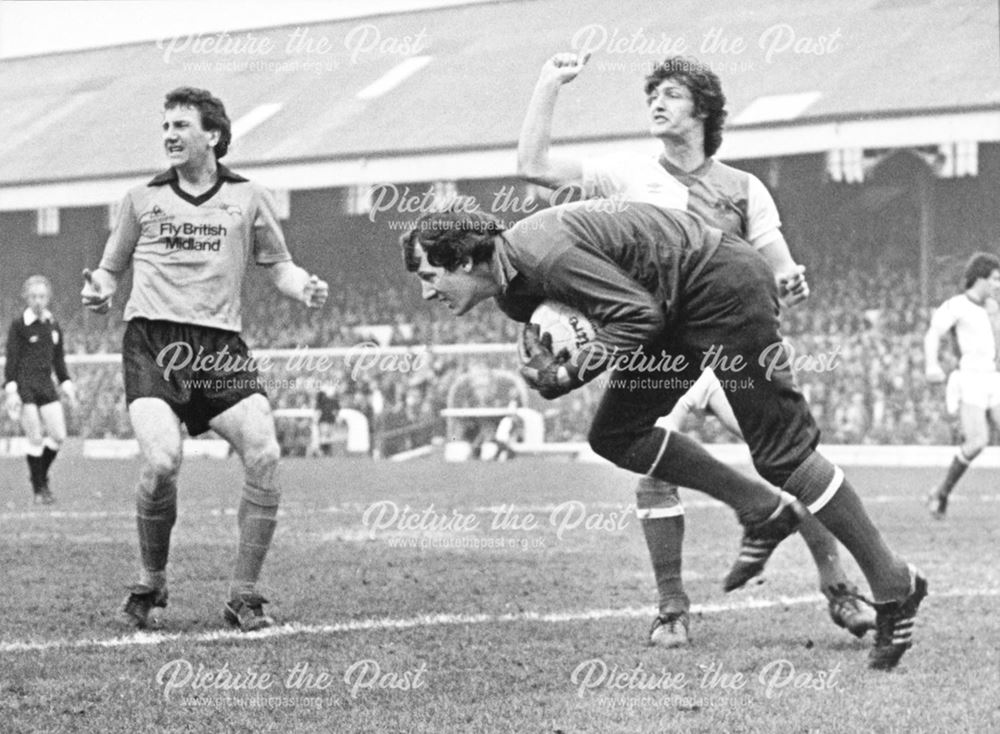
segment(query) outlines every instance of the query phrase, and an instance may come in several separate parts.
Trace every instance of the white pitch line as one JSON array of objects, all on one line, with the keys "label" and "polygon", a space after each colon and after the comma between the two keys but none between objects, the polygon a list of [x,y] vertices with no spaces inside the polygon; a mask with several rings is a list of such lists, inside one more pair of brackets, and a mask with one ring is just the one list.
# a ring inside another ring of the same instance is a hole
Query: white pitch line
[{"label": "white pitch line", "polygon": [[[118,518],[132,520],[135,515],[133,510],[99,511],[39,510],[32,511],[0,513],[0,522],[35,520],[85,520]],[[408,505],[416,512],[432,505],[440,512],[487,513],[503,512],[524,513],[549,513],[566,503],[550,503],[533,505],[499,504],[469,507],[454,506],[444,503],[431,502],[424,505],[411,504],[405,501],[396,503],[400,508]],[[332,514],[349,515],[353,512],[345,507],[329,506],[323,508],[279,509],[279,517],[309,517],[319,514]],[[878,495],[861,498],[865,504],[881,504],[904,503],[922,507],[924,502],[923,496],[911,495]],[[973,503],[1000,504],[1000,494],[965,495],[950,497],[949,502],[958,505]],[[609,502],[605,501],[592,502],[578,501],[589,510],[621,511],[633,507],[630,501]],[[683,502],[687,509],[717,509],[727,507],[724,503],[710,499],[690,499]],[[234,506],[226,508],[213,508],[204,514],[214,517],[236,517],[238,509]],[[356,514],[360,516],[364,510],[360,508]],[[352,503],[362,508],[369,506]]]},{"label": "white pitch line", "polygon": [[[287,624],[257,632],[245,633],[234,630],[220,630],[192,635],[138,632],[129,636],[101,639],[0,642],[0,653],[160,645],[173,642],[199,643],[238,640],[254,640],[297,635],[325,635],[363,631],[375,631],[457,625],[471,625],[528,622],[553,624],[614,618],[648,618],[653,612],[649,607],[629,607],[621,609],[597,609],[575,612],[524,612],[499,615],[477,614],[437,614],[398,619],[387,618],[358,620],[326,625]],[[821,594],[768,599],[749,598],[734,604],[720,604],[692,605],[691,614],[713,614],[817,603],[826,599]],[[960,598],[965,597],[1000,596],[1000,589],[933,591],[932,597]]]}]

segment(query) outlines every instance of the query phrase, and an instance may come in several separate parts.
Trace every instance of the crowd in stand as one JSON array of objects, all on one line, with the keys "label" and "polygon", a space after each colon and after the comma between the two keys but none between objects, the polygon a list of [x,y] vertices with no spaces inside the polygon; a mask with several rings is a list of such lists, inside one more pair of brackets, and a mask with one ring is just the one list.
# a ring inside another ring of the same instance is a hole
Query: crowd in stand
[{"label": "crowd in stand", "polygon": [[[805,366],[797,374],[828,443],[897,444],[946,444],[954,442],[952,423],[945,416],[942,390],[928,385],[923,376],[922,338],[930,311],[921,305],[918,278],[910,271],[846,266],[831,262],[810,263],[811,299],[784,314],[783,331]],[[330,277],[331,296],[325,308],[311,312],[281,298],[270,288],[251,287],[245,303],[244,336],[252,348],[351,347],[370,341],[400,345],[514,343],[519,329],[488,302],[474,316],[457,320],[433,304],[422,303],[417,289],[401,272],[397,279],[370,279],[359,274]],[[276,408],[311,407],[321,386],[336,393],[342,408],[355,408],[369,417],[377,433],[434,421],[446,403],[449,386],[474,363],[516,372],[517,359],[513,352],[499,355],[435,355],[402,369],[399,364],[369,366],[352,359],[335,360],[333,370],[289,370],[280,362],[264,376]],[[71,433],[88,437],[130,436],[118,362],[71,366],[83,406],[70,420]],[[57,285],[53,309],[65,332],[68,354],[118,353],[122,332],[120,302],[109,317],[94,316],[78,308],[78,284]],[[549,405],[532,394],[531,405],[547,412],[547,440],[582,440],[600,392],[592,385]],[[929,296],[932,306],[956,291],[955,265],[943,268]],[[706,441],[731,440],[713,419],[694,420],[688,428]],[[1,303],[6,322],[23,308],[9,293]],[[4,435],[18,432],[6,417],[0,428]],[[507,392],[496,401],[507,404]]]}]

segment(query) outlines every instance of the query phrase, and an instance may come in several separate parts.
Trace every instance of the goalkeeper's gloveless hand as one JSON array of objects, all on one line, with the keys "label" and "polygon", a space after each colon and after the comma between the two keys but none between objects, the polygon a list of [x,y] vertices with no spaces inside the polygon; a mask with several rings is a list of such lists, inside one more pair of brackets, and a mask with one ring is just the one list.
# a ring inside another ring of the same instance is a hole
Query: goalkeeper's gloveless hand
[{"label": "goalkeeper's gloveless hand", "polygon": [[540,327],[536,324],[526,324],[522,338],[527,362],[521,367],[521,374],[531,388],[537,391],[544,399],[551,400],[566,394],[579,386],[579,382],[575,381],[564,360],[558,358],[553,354],[550,334],[540,335]]}]

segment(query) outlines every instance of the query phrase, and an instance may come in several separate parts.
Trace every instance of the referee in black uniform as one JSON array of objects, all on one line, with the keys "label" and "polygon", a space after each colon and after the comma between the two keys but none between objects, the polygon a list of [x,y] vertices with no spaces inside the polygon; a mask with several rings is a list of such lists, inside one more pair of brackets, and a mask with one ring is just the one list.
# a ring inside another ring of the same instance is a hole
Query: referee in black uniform
[{"label": "referee in black uniform", "polygon": [[66,435],[66,425],[62,405],[52,378],[54,372],[61,389],[72,404],[76,404],[76,392],[66,367],[63,332],[48,308],[52,293],[51,283],[44,275],[33,275],[25,281],[22,292],[28,308],[11,322],[6,345],[5,388],[7,413],[14,419],[19,418],[28,442],[27,455],[31,483],[36,503],[52,504],[54,500],[48,484],[49,470]]}]

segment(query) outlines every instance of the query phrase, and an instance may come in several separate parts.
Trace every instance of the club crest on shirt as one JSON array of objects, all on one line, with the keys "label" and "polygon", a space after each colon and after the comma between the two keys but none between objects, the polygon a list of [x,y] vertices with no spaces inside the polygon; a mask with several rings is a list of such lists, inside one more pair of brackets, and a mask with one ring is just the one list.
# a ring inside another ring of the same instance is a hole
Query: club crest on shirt
[{"label": "club crest on shirt", "polygon": [[151,209],[142,213],[139,217],[140,224],[145,225],[165,221],[172,219],[172,215],[167,214],[159,205],[155,204]]},{"label": "club crest on shirt", "polygon": [[238,205],[226,203],[221,203],[220,207],[225,213],[236,218],[242,217],[243,212],[242,208]]},{"label": "club crest on shirt", "polygon": [[36,333],[35,335],[31,335],[28,339],[29,343],[35,343],[39,341],[39,337]]}]

